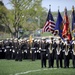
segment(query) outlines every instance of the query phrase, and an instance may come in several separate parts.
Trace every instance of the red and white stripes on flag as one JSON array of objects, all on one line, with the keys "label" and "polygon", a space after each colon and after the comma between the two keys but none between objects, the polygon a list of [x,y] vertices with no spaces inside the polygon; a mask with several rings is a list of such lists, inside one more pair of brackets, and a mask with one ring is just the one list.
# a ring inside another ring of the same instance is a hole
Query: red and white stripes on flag
[{"label": "red and white stripes on flag", "polygon": [[54,29],[55,31],[55,23],[53,17],[53,16],[50,9],[49,10],[46,22],[43,28],[42,32],[52,32],[50,33],[55,34]]},{"label": "red and white stripes on flag", "polygon": [[50,20],[48,21],[47,21],[43,28],[43,32],[49,32],[54,33],[55,26],[55,22]]}]

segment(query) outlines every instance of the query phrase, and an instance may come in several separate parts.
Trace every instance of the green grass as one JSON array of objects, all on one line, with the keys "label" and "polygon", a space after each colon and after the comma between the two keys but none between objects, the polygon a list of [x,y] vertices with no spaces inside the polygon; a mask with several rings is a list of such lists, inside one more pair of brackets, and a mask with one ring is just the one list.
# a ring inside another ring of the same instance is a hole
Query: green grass
[{"label": "green grass", "polygon": [[[16,61],[15,60],[0,60],[0,75],[75,75],[75,69],[72,68],[66,68],[65,70],[64,68],[59,68],[59,69],[56,69],[54,68],[54,69],[51,69],[51,68],[41,68],[41,63],[40,60],[32,61],[31,60],[24,60],[22,62]],[[26,71],[30,71],[29,73],[26,74],[17,74],[17,73],[25,73]],[[71,66],[72,67],[72,64],[70,64]],[[48,64],[47,64],[47,67],[48,67]],[[54,65],[56,67],[56,65]],[[31,71],[30,70],[31,70]],[[39,71],[38,70],[39,70]]]}]

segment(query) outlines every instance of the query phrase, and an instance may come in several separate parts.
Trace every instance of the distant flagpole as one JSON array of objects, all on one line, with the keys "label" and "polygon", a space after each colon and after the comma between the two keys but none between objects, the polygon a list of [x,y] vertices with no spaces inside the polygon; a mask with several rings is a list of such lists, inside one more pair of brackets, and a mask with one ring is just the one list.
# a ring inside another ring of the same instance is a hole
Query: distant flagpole
[{"label": "distant flagpole", "polygon": [[60,11],[60,6],[58,6],[58,11]]},{"label": "distant flagpole", "polygon": [[49,9],[51,10],[51,5],[49,5]]},{"label": "distant flagpole", "polygon": [[[56,27],[60,26],[56,24],[55,27],[55,35],[59,36],[57,35],[59,35],[59,30],[58,29],[60,28],[56,28]],[[59,5],[58,7],[58,14],[56,23],[58,23],[59,15],[60,14],[59,9]]]}]

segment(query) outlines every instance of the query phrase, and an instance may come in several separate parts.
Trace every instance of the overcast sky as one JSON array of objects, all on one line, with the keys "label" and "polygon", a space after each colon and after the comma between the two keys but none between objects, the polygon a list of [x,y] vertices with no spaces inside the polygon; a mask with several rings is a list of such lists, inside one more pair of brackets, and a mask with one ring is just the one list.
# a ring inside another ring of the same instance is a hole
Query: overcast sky
[{"label": "overcast sky", "polygon": [[42,5],[42,6],[47,8],[48,9],[49,9],[49,5],[51,5],[51,10],[54,11],[58,11],[58,5],[60,7],[60,11],[64,11],[64,9],[66,6],[68,10],[71,10],[73,5],[75,5],[75,0],[43,0]]},{"label": "overcast sky", "polygon": [[[49,9],[49,5],[51,5],[51,11],[58,11],[58,5],[60,7],[60,11],[64,11],[64,8],[67,7],[67,10],[71,10],[73,5],[75,5],[75,0],[43,0],[42,5],[42,6],[47,8],[48,9]],[[9,0],[3,0],[3,1],[5,5],[8,9],[11,9],[13,7],[9,4]]]}]

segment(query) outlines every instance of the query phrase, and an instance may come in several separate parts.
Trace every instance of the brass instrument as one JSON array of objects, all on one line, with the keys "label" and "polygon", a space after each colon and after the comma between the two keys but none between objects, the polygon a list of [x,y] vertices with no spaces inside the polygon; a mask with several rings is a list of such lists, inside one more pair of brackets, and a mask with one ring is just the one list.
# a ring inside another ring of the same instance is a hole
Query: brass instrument
[{"label": "brass instrument", "polygon": [[72,45],[73,43],[73,49],[72,52],[73,50],[73,55],[75,55],[75,41],[73,41]]},{"label": "brass instrument", "polygon": [[66,55],[68,55],[68,45],[66,43],[65,54]]},{"label": "brass instrument", "polygon": [[59,43],[58,45],[58,52],[60,50]]},{"label": "brass instrument", "polygon": [[61,50],[60,47],[60,42],[58,42],[57,53],[57,55],[60,55]]},{"label": "brass instrument", "polygon": [[65,51],[67,52],[68,48],[67,46],[68,46],[66,43],[66,47]]},{"label": "brass instrument", "polygon": [[50,43],[49,52],[50,53],[52,53],[52,43]]},{"label": "brass instrument", "polygon": [[52,42],[50,45],[51,51],[52,49]]}]

